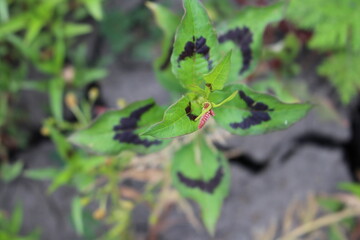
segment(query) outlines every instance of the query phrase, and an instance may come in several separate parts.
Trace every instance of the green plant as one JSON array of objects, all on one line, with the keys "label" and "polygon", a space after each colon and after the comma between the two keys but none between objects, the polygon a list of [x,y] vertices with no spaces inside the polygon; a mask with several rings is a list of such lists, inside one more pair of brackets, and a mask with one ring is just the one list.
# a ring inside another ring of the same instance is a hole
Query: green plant
[{"label": "green plant", "polygon": [[360,185],[347,182],[339,184],[339,188],[346,192],[327,195],[316,196],[310,193],[305,202],[292,202],[286,210],[283,221],[278,223],[274,223],[264,232],[255,234],[254,239],[260,240],[275,239],[287,240],[304,239],[331,239],[335,240],[356,239],[360,236],[357,230],[356,220],[360,215]]},{"label": "green plant", "polygon": [[[94,121],[90,126],[71,135],[70,141],[91,151],[107,155],[117,155],[126,150],[142,153],[149,153],[160,150],[169,145],[170,151],[172,158],[170,170],[171,174],[171,181],[181,196],[192,199],[200,206],[205,227],[213,235],[223,201],[228,193],[230,181],[229,165],[223,155],[215,149],[211,142],[206,140],[206,134],[211,131],[208,121],[212,116],[218,125],[230,132],[238,135],[261,134],[275,130],[285,129],[303,117],[310,108],[310,104],[286,104],[269,95],[255,92],[243,84],[230,84],[247,75],[254,69],[256,60],[261,53],[261,41],[264,28],[268,23],[281,18],[282,4],[277,4],[257,10],[252,8],[240,15],[227,26],[221,28],[229,30],[217,37],[205,10],[198,0],[184,0],[185,13],[176,31],[179,18],[168,10],[154,3],[148,3],[165,35],[163,45],[164,55],[154,65],[160,81],[175,96],[183,94],[177,101],[166,109],[159,106],[151,99],[133,103],[121,110],[106,112]],[[170,144],[170,138],[177,137],[186,135],[184,144],[174,141]],[[240,19],[244,25],[238,25]],[[259,17],[254,17],[255,11]],[[175,33],[175,41],[172,40]]]},{"label": "green plant", "polygon": [[[0,111],[0,156],[5,162],[9,160],[9,152],[11,148],[22,149],[27,145],[28,136],[16,125],[24,125],[24,119],[31,113],[26,113],[17,107],[19,92],[23,90],[34,90],[49,93],[49,105],[37,107],[49,107],[52,115],[61,125],[63,121],[63,95],[66,88],[83,87],[89,82],[103,78],[107,74],[104,69],[97,67],[90,68],[84,64],[85,54],[79,54],[75,57],[68,49],[73,46],[79,36],[90,33],[92,29],[91,25],[83,22],[85,17],[89,14],[99,21],[102,17],[101,0],[81,0],[77,1],[63,0],[47,1],[37,0],[22,2],[7,0],[1,0],[0,39],[0,98],[1,102]],[[31,78],[30,75],[41,79]]]},{"label": "green plant", "polygon": [[318,68],[318,73],[327,77],[336,88],[340,96],[341,101],[347,105],[353,97],[359,92],[360,84],[358,77],[360,73],[359,68],[355,67],[360,63],[359,53],[360,47],[359,15],[357,14],[360,8],[360,3],[355,0],[347,0],[339,2],[335,0],[307,1],[291,0],[287,9],[287,17],[301,27],[306,29],[313,30],[314,33],[309,43],[310,48],[324,52],[329,52],[328,56]]},{"label": "green plant", "polygon": [[34,231],[26,236],[21,236],[19,232],[20,232],[20,230],[23,218],[23,210],[21,206],[17,205],[14,209],[11,215],[9,217],[8,213],[0,210],[0,239],[29,240],[35,240],[40,239],[40,233],[38,230]]}]

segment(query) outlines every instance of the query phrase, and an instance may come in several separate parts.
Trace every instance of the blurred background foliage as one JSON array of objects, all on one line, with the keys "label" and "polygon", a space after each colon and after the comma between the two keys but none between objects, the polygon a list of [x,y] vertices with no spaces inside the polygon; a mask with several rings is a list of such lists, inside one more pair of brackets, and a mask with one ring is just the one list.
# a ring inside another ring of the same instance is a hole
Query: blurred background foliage
[{"label": "blurred background foliage", "polygon": [[[174,32],[160,31],[144,1],[80,0],[0,0],[0,138],[1,180],[8,183],[16,180],[19,176],[39,180],[51,180],[49,193],[64,185],[73,186],[79,194],[73,199],[71,216],[74,228],[85,239],[94,239],[98,231],[84,231],[85,225],[88,230],[108,226],[102,239],[131,239],[131,212],[138,202],[147,202],[156,212],[152,215],[153,223],[167,203],[156,201],[152,189],[166,185],[166,174],[156,179],[145,179],[149,183],[141,193],[124,187],[119,190],[119,183],[126,178],[126,167],[136,155],[127,151],[115,157],[93,155],[71,146],[67,139],[68,134],[87,125],[107,108],[101,96],[101,80],[107,76],[109,63],[120,58],[126,64],[134,65],[139,62],[152,62],[158,55],[160,59],[154,62],[154,70],[160,84],[179,95],[183,90],[175,83],[168,82],[173,77],[171,71],[160,73],[161,63],[167,56]],[[358,96],[360,85],[360,28],[360,2],[353,0],[338,1],[334,0],[286,0],[283,18],[267,26],[260,43],[259,53],[260,60],[253,74],[236,80],[246,82],[257,90],[274,94],[285,102],[294,102],[298,100],[310,100],[321,105],[338,118],[347,119],[341,113],[343,109],[348,109]],[[217,28],[221,29],[245,15],[249,24],[255,24],[258,17],[267,17],[256,13],[256,9],[269,4],[266,0],[249,1],[243,0],[203,0]],[[52,140],[57,150],[54,160],[58,167],[35,169],[28,169],[18,157],[19,153],[32,147],[39,138]],[[26,236],[20,233],[22,218],[22,208],[20,204],[11,213],[6,210],[0,211],[0,239],[39,239],[41,228]],[[335,94],[320,96],[312,94],[314,84],[297,78],[302,68],[300,57],[310,52],[320,60],[309,63],[316,68],[319,75],[326,77],[327,84],[334,89]],[[19,102],[23,91],[37,91],[46,94],[48,101],[38,106],[46,109],[48,117],[40,124],[33,126],[28,121],[31,111],[24,111]],[[158,1],[165,6],[172,6],[176,11],[167,17],[177,23],[182,13],[173,1]],[[332,239],[341,239],[349,230],[342,231],[332,223],[329,233]],[[342,186],[354,196],[359,197],[359,186],[355,184]],[[331,213],[344,210],[344,201],[335,206],[324,203]],[[123,101],[119,107],[125,106]],[[339,218],[339,225],[343,219]]]}]

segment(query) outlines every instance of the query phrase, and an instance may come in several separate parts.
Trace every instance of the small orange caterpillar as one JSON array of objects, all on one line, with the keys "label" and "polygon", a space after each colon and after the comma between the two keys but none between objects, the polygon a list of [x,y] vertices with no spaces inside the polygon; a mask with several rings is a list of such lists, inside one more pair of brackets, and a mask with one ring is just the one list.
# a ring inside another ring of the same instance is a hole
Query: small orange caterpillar
[{"label": "small orange caterpillar", "polygon": [[[205,124],[211,116],[215,116],[215,114],[213,110],[211,109],[203,115],[200,120],[198,127],[198,129],[201,129]],[[205,103],[203,107],[203,109],[205,109],[209,107],[209,103]]]}]

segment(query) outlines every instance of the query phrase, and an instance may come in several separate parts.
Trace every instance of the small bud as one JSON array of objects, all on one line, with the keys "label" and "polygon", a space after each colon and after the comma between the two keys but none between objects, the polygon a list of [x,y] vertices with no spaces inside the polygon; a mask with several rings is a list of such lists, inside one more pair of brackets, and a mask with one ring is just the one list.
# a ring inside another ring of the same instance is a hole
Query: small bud
[{"label": "small bud", "polygon": [[120,99],[117,99],[117,106],[121,109],[126,107],[127,103],[125,99],[122,98],[118,98]]},{"label": "small bud", "polygon": [[75,69],[72,65],[68,65],[66,66],[65,66],[62,72],[62,76],[64,79],[66,83],[72,83],[74,81],[75,75]]},{"label": "small bud", "polygon": [[40,129],[40,131],[41,135],[45,136],[49,136],[50,132],[49,128],[48,128],[44,126]]},{"label": "small bud", "polygon": [[134,203],[130,202],[132,201],[122,200],[121,203],[122,208],[123,208],[127,210],[132,210],[134,207]]},{"label": "small bud", "polygon": [[68,108],[69,107],[71,109],[77,106],[77,99],[75,95],[76,94],[69,92],[71,93],[67,93],[65,97],[65,102]]},{"label": "small bud", "polygon": [[105,208],[99,207],[101,208],[99,208],[93,212],[93,218],[97,220],[100,220],[104,218],[106,214],[106,212]]},{"label": "small bud", "polygon": [[88,95],[88,96],[90,100],[91,101],[93,102],[94,101],[98,98],[99,94],[99,89],[97,87],[93,87],[89,90]]},{"label": "small bud", "polygon": [[105,161],[105,165],[110,166],[112,165],[113,161],[113,159],[111,158],[107,158]]}]

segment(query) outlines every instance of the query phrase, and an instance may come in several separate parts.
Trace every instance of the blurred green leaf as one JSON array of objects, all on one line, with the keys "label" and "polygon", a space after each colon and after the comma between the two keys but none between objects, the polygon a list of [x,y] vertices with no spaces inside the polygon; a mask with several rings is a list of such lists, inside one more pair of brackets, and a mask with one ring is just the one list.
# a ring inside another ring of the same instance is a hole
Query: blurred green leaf
[{"label": "blurred green leaf", "polygon": [[60,170],[56,168],[50,167],[47,168],[31,169],[24,170],[24,176],[35,180],[48,180],[52,179],[58,174]]},{"label": "blurred green leaf", "polygon": [[100,22],[100,30],[101,32],[109,43],[112,50],[116,52],[120,52],[124,51],[127,46],[133,41],[134,41],[134,37],[131,31],[132,26],[133,16],[129,16],[122,12],[118,10],[110,10],[104,17],[103,21]]},{"label": "blurred green leaf", "polygon": [[9,12],[8,7],[7,0],[0,0],[0,22],[3,23],[8,21],[9,19]]},{"label": "blurred green leaf", "polygon": [[81,0],[84,4],[88,10],[91,16],[98,21],[102,20],[103,16],[102,4],[102,0]]},{"label": "blurred green leaf", "polygon": [[341,183],[337,186],[341,189],[351,193],[355,195],[360,198],[360,184],[356,183],[346,182],[342,183]]},{"label": "blurred green leaf", "polygon": [[63,120],[63,98],[65,81],[61,78],[54,78],[49,81],[49,91],[50,103],[51,111],[53,116],[58,122],[62,122]]},{"label": "blurred green leaf", "polygon": [[[232,66],[230,73],[230,81],[234,81],[239,79],[239,73],[241,69],[243,71],[241,77],[244,78],[253,72],[262,53],[262,41],[265,28],[269,23],[280,21],[283,17],[283,12],[284,4],[281,2],[264,7],[257,7],[249,6],[244,8],[235,15],[226,20],[222,23],[218,24],[217,30],[218,30],[220,38],[226,34],[231,35],[225,38],[220,45],[221,50],[225,53],[232,49],[233,49],[232,59],[231,57]],[[251,51],[250,63],[249,67],[243,70],[244,64],[244,53],[246,58],[249,58],[248,51]],[[251,38],[251,42],[249,46],[245,46]],[[243,49],[239,48],[242,44]],[[249,32],[243,29],[249,29]],[[233,33],[229,34],[231,30]]]},{"label": "blurred green leaf", "polygon": [[180,94],[185,92],[184,88],[182,87],[180,83],[174,75],[171,68],[170,59],[172,53],[173,47],[173,43],[176,29],[180,21],[180,16],[176,15],[171,11],[163,6],[159,4],[151,2],[147,2],[146,5],[152,12],[155,17],[156,23],[162,30],[164,35],[162,43],[162,53],[160,57],[155,61],[154,65],[154,69],[156,78],[161,85],[165,88],[170,91],[171,94],[178,98]]},{"label": "blurred green leaf", "polygon": [[332,84],[337,88],[335,89],[339,92],[341,100],[344,104],[348,104],[352,98],[353,98],[358,94],[360,87],[360,68],[354,66],[360,66],[360,55],[356,53],[339,52],[335,53],[326,59],[317,69],[319,74],[327,77]]},{"label": "blurred green leaf", "polygon": [[53,66],[54,70],[53,70],[55,74],[60,74],[63,69],[66,53],[66,47],[67,47],[65,43],[65,35],[62,23],[58,23],[54,30],[55,32],[56,39],[54,49]]},{"label": "blurred green leaf", "polygon": [[74,84],[75,86],[80,88],[85,86],[90,83],[97,80],[101,80],[105,78],[108,74],[108,71],[104,68],[79,68],[81,69],[76,69],[76,75],[74,80]]},{"label": "blurred green leaf", "polygon": [[40,32],[44,24],[43,20],[44,21],[45,20],[45,24],[46,22],[46,20],[38,17],[34,17],[29,24],[29,25],[26,32],[25,41],[27,44],[27,45],[31,43],[37,36]]},{"label": "blurred green leaf", "polygon": [[342,232],[339,226],[335,224],[329,227],[328,238],[330,240],[345,240],[349,239],[345,236],[344,232]]},{"label": "blurred green leaf", "polygon": [[[53,0],[51,1],[43,1],[39,4],[35,5],[35,7],[31,9],[24,13],[15,16],[11,16],[10,20],[0,25],[0,39],[4,38],[5,36],[16,32],[23,29],[27,31],[30,29],[31,33],[31,37],[27,37],[30,41],[36,36],[39,31],[39,25],[41,24],[43,25],[48,23],[46,16],[51,16],[53,11],[57,5],[64,0]],[[35,21],[36,28],[34,27],[27,28]],[[40,19],[44,22],[36,22]]]},{"label": "blurred green leaf", "polygon": [[303,28],[310,29],[314,29],[314,34],[310,40],[310,47],[323,50],[329,50],[348,47],[359,52],[360,48],[360,16],[358,13],[360,9],[360,2],[356,0],[344,0],[340,1],[334,0],[320,0],[316,1],[308,0],[294,0],[289,2],[287,10],[287,17]]},{"label": "blurred green leaf", "polygon": [[71,208],[71,212],[72,220],[74,224],[75,229],[77,234],[81,236],[84,234],[84,227],[82,213],[83,209],[81,203],[81,199],[78,197],[74,197],[72,203]]},{"label": "blurred green leaf", "polygon": [[7,115],[8,108],[8,104],[7,95],[0,92],[0,127],[2,127],[5,123]]},{"label": "blurred green leaf", "polygon": [[146,6],[150,9],[155,17],[156,23],[162,30],[164,34],[167,41],[171,41],[174,37],[176,30],[177,27],[180,21],[180,16],[177,15],[167,8],[157,3],[153,2],[146,2]]},{"label": "blurred green leaf", "polygon": [[329,211],[335,212],[339,210],[343,207],[343,204],[338,200],[331,198],[319,198],[318,201],[319,205],[325,209]]},{"label": "blurred green leaf", "polygon": [[0,25],[0,39],[2,39],[8,34],[18,31],[24,27],[25,23],[27,20],[27,15],[21,15],[15,18],[12,18],[12,20],[7,22]]},{"label": "blurred green leaf", "polygon": [[24,164],[20,161],[16,161],[15,163],[11,164],[2,164],[0,168],[0,178],[5,181],[8,182],[10,182],[19,177],[23,169]]},{"label": "blurred green leaf", "polygon": [[44,126],[49,129],[50,135],[50,137],[52,141],[56,146],[57,151],[62,159],[64,161],[70,160],[68,159],[71,158],[73,151],[71,147],[71,145],[67,140],[65,136],[55,127],[51,124],[53,123],[48,123]]},{"label": "blurred green leaf", "polygon": [[[294,103],[299,102],[299,98],[294,94],[299,94],[300,91],[300,94],[302,89],[300,83],[296,82],[295,84],[288,83],[285,81],[280,80],[282,79],[278,79],[274,76],[269,76],[269,77],[262,79],[257,80],[253,83],[251,84],[251,88],[259,92],[265,92],[275,96],[280,100],[283,102],[288,103]],[[302,91],[306,91],[305,89]]]},{"label": "blurred green leaf", "polygon": [[76,23],[65,23],[64,28],[64,36],[68,38],[72,38],[77,36],[87,34],[91,32],[92,30],[92,26],[88,24]]},{"label": "blurred green leaf", "polygon": [[19,204],[17,204],[14,209],[10,221],[9,219],[10,223],[9,225],[10,229],[9,229],[11,233],[15,234],[19,233],[22,224],[23,218],[23,209],[21,205]]},{"label": "blurred green leaf", "polygon": [[217,221],[220,215],[221,210],[224,198],[228,195],[230,182],[230,173],[227,161],[222,154],[216,153],[208,146],[204,140],[198,138],[193,142],[183,147],[175,153],[172,163],[171,169],[172,179],[174,185],[181,195],[195,201],[200,206],[202,219],[209,233],[213,235],[215,231]]},{"label": "blurred green leaf", "polygon": [[75,174],[72,179],[73,184],[75,185],[77,190],[81,191],[81,192],[86,190],[86,188],[88,188],[90,184],[95,183],[93,182],[97,180],[92,176],[91,176],[88,174],[81,171],[79,171],[78,174]]},{"label": "blurred green leaf", "polygon": [[74,170],[70,166],[66,166],[58,175],[57,174],[54,178],[51,184],[48,189],[48,193],[52,193],[58,188],[66,184],[69,184],[74,174]]}]

